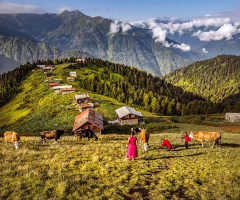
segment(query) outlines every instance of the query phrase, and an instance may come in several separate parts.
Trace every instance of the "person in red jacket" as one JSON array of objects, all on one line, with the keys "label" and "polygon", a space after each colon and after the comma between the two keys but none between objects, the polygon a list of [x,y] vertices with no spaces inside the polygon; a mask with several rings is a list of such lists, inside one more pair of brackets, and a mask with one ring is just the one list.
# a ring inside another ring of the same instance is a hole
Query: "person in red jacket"
[{"label": "person in red jacket", "polygon": [[172,146],[168,140],[164,139],[162,141],[161,139],[161,144],[162,148],[163,148],[167,151],[171,150],[172,148]]},{"label": "person in red jacket", "polygon": [[192,139],[188,136],[187,132],[185,132],[182,138],[183,139],[184,137],[185,141],[185,148],[188,149],[188,144],[191,140]]}]

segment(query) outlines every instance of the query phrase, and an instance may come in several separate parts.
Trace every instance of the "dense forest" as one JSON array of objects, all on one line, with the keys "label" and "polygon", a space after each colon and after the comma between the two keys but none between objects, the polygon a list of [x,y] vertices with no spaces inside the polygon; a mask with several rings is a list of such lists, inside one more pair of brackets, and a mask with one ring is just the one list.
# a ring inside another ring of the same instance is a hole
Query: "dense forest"
[{"label": "dense forest", "polygon": [[228,102],[214,103],[213,102],[193,93],[184,91],[182,88],[174,86],[163,79],[133,67],[93,58],[85,58],[85,62],[76,62],[76,57],[72,57],[69,59],[67,58],[43,61],[38,61],[31,64],[28,63],[19,67],[12,71],[5,73],[0,76],[0,85],[1,89],[0,94],[0,106],[4,105],[7,102],[21,89],[21,82],[34,67],[38,64],[55,64],[70,63],[68,66],[69,70],[80,69],[86,67],[96,72],[94,74],[83,76],[79,81],[78,79],[79,86],[85,89],[96,93],[114,98],[121,102],[125,103],[130,106],[138,106],[149,111],[165,115],[186,115],[203,114],[229,112],[231,111],[238,112],[240,111],[240,107],[239,103]]},{"label": "dense forest", "polygon": [[164,77],[166,81],[182,88],[186,91],[188,91],[201,96],[214,102],[231,101],[236,102],[240,100],[239,96],[240,90],[240,56],[226,55],[221,55],[209,60],[199,61],[181,69],[176,70]]}]

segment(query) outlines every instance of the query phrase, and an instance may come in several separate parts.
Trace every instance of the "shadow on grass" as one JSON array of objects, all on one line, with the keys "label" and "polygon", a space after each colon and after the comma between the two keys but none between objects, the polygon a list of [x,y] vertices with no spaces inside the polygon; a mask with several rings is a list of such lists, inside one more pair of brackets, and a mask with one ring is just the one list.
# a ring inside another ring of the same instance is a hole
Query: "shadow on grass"
[{"label": "shadow on grass", "polygon": [[219,147],[224,146],[222,147],[227,147],[240,148],[240,144],[228,143],[223,143],[219,145],[221,146]]},{"label": "shadow on grass", "polygon": [[167,156],[163,156],[152,158],[145,157],[141,159],[146,160],[148,161],[149,160],[155,160],[164,159],[175,158],[186,157],[197,156],[202,155],[207,153],[194,153],[196,154],[186,155],[177,155]]}]

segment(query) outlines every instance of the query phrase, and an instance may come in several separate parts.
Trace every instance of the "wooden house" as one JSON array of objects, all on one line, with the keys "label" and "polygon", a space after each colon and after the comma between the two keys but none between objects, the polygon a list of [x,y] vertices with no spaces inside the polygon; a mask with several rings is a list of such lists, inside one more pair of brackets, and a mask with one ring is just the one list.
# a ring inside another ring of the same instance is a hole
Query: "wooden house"
[{"label": "wooden house", "polygon": [[46,66],[44,65],[37,65],[38,70],[39,69],[42,69]]},{"label": "wooden house", "polygon": [[51,72],[52,72],[52,67],[45,67],[43,68],[44,72],[44,73]]},{"label": "wooden house", "polygon": [[62,92],[61,91],[61,89],[70,88],[72,88],[72,85],[57,85],[59,86],[55,86],[51,89],[53,89],[55,94]]},{"label": "wooden house", "polygon": [[83,62],[84,64],[85,60],[86,59],[82,59],[78,58],[77,60],[76,58],[76,62]]},{"label": "wooden house", "polygon": [[53,77],[53,72],[47,72],[45,73],[47,78],[52,77]]},{"label": "wooden house", "polygon": [[240,113],[226,113],[225,116],[225,120],[229,122],[240,122]]},{"label": "wooden house", "polygon": [[75,106],[78,106],[85,103],[92,103],[92,99],[90,98],[88,94],[76,94],[74,97],[74,102]]},{"label": "wooden house", "polygon": [[77,77],[77,73],[74,71],[70,72],[69,73],[70,77]]},{"label": "wooden house", "polygon": [[56,82],[57,83],[49,83],[50,90],[51,88],[52,90],[54,86],[58,86],[60,84]]},{"label": "wooden house", "polygon": [[45,67],[51,67],[53,70],[55,67],[55,65],[45,65]]},{"label": "wooden house", "polygon": [[77,131],[83,129],[89,129],[94,131],[94,133],[101,133],[102,130],[104,130],[103,123],[103,116],[100,114],[89,108],[83,112],[76,117],[75,120],[73,128],[73,131]]},{"label": "wooden house", "polygon": [[75,92],[75,88],[61,88],[60,91],[61,94],[65,94],[74,93]]},{"label": "wooden house", "polygon": [[128,106],[124,106],[114,111],[117,113],[117,117],[119,122],[119,124],[123,125],[126,124],[130,125],[144,123],[143,120],[143,114],[142,116],[141,112],[136,111],[134,108],[126,107]]},{"label": "wooden house", "polygon": [[51,79],[47,81],[50,83],[57,83],[61,84],[62,83],[62,79]]},{"label": "wooden house", "polygon": [[67,77],[67,81],[74,82],[75,80],[75,78],[73,77]]},{"label": "wooden house", "polygon": [[82,112],[89,108],[91,108],[91,110],[94,106],[94,104],[92,103],[86,103],[79,105],[79,111]]}]

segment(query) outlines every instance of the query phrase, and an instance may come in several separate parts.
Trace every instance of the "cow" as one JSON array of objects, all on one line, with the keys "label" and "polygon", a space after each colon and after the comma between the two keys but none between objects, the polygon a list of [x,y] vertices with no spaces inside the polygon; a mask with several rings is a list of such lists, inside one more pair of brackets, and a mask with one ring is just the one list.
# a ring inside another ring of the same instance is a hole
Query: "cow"
[{"label": "cow", "polygon": [[44,144],[46,143],[46,139],[53,139],[53,138],[55,139],[55,143],[57,143],[57,141],[60,137],[60,136],[64,134],[64,130],[54,130],[52,131],[44,131],[40,133],[40,134],[42,141],[43,145]]},{"label": "cow", "polygon": [[203,145],[204,140],[207,141],[214,141],[213,146],[210,148],[213,148],[219,141],[220,139],[221,141],[221,134],[220,132],[216,132],[202,131],[197,132],[195,131],[196,132],[191,132],[191,135],[190,133],[189,137],[194,138],[195,138],[199,141],[201,141],[202,145],[202,147],[204,147],[204,143]]},{"label": "cow", "polygon": [[140,138],[140,146],[141,144],[146,152],[148,147],[149,134],[147,130],[145,129],[141,129],[140,136],[139,134]]},{"label": "cow", "polygon": [[16,149],[20,148],[19,147],[20,139],[20,137],[16,132],[12,131],[6,131],[4,134],[5,142],[7,146],[8,143],[12,143],[14,144]]},{"label": "cow", "polygon": [[95,141],[97,141],[98,139],[98,138],[94,132],[92,130],[88,129],[80,129],[82,130],[75,131],[73,132],[79,141],[80,140],[83,138],[87,137],[89,142],[90,137],[92,142],[93,137]]}]

